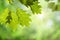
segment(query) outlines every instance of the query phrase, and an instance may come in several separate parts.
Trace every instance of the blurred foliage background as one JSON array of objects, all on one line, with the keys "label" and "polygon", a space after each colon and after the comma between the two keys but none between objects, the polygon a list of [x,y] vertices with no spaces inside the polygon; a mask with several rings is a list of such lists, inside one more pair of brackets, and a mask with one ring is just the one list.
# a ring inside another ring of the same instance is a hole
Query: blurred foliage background
[{"label": "blurred foliage background", "polygon": [[[5,0],[0,0],[0,15],[1,13],[0,18],[0,40],[60,40],[60,0],[38,0],[38,2],[40,2],[38,5],[37,1],[33,0],[34,1],[33,4],[31,0],[26,1],[28,0],[12,0],[14,1],[9,0],[11,1]],[[11,10],[12,11],[12,15],[10,16],[14,17],[11,19],[13,19],[11,23],[12,24],[5,24],[6,20],[5,20],[8,14],[8,7],[10,11]],[[16,12],[16,8],[17,10],[17,15]],[[19,3],[18,1],[19,1],[21,2]],[[13,30],[14,31],[11,30],[12,28]],[[30,25],[29,23],[30,20]],[[30,19],[29,17],[30,15]],[[17,26],[18,24],[18,28]],[[41,6],[38,6],[39,5]],[[5,10],[7,11],[4,11]]]}]

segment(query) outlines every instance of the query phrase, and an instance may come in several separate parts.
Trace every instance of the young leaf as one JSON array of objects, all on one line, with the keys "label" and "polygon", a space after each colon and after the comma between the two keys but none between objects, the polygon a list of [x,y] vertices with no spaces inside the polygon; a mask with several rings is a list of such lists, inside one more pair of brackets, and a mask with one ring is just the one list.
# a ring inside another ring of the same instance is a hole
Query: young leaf
[{"label": "young leaf", "polygon": [[31,5],[31,9],[33,13],[37,13],[35,14],[41,13],[41,5],[38,5],[38,4],[37,0],[36,3],[35,1],[33,5]]},{"label": "young leaf", "polygon": [[18,17],[18,23],[19,21],[20,25],[25,26],[29,26],[29,25],[30,20],[31,22],[30,15],[28,14],[24,11],[18,8],[17,9],[16,13]]}]

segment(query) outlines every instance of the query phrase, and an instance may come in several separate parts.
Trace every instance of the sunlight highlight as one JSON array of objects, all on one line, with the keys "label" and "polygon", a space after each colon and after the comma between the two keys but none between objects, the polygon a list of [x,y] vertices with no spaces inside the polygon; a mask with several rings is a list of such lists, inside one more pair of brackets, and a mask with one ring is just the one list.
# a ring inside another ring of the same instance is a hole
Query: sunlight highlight
[{"label": "sunlight highlight", "polygon": [[38,14],[37,17],[38,18],[42,20],[44,19],[44,14]]}]

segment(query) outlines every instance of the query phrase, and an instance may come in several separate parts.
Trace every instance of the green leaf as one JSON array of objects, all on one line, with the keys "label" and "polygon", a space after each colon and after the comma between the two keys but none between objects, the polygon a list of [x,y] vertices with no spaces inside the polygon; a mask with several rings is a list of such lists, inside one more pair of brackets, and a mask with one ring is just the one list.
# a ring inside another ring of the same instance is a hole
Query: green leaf
[{"label": "green leaf", "polygon": [[20,2],[26,6],[30,6],[34,4],[32,3],[39,0],[19,0]]},{"label": "green leaf", "polygon": [[19,8],[18,7],[16,13],[18,17],[18,23],[19,21],[20,25],[25,26],[29,26],[30,20],[31,22],[30,15],[28,14],[24,11]]},{"label": "green leaf", "polygon": [[55,4],[55,2],[50,2],[48,5],[48,7],[52,9],[54,11],[60,11],[60,3]]},{"label": "green leaf", "polygon": [[52,9],[54,12],[56,9],[56,7],[55,2],[50,2],[48,5],[48,7]]},{"label": "green leaf", "polygon": [[56,3],[58,4],[56,5],[57,11],[60,11],[60,3]]},{"label": "green leaf", "polygon": [[37,0],[36,3],[35,1],[33,5],[31,5],[31,9],[33,13],[37,13],[35,14],[41,13],[41,5],[38,5],[38,4]]}]

